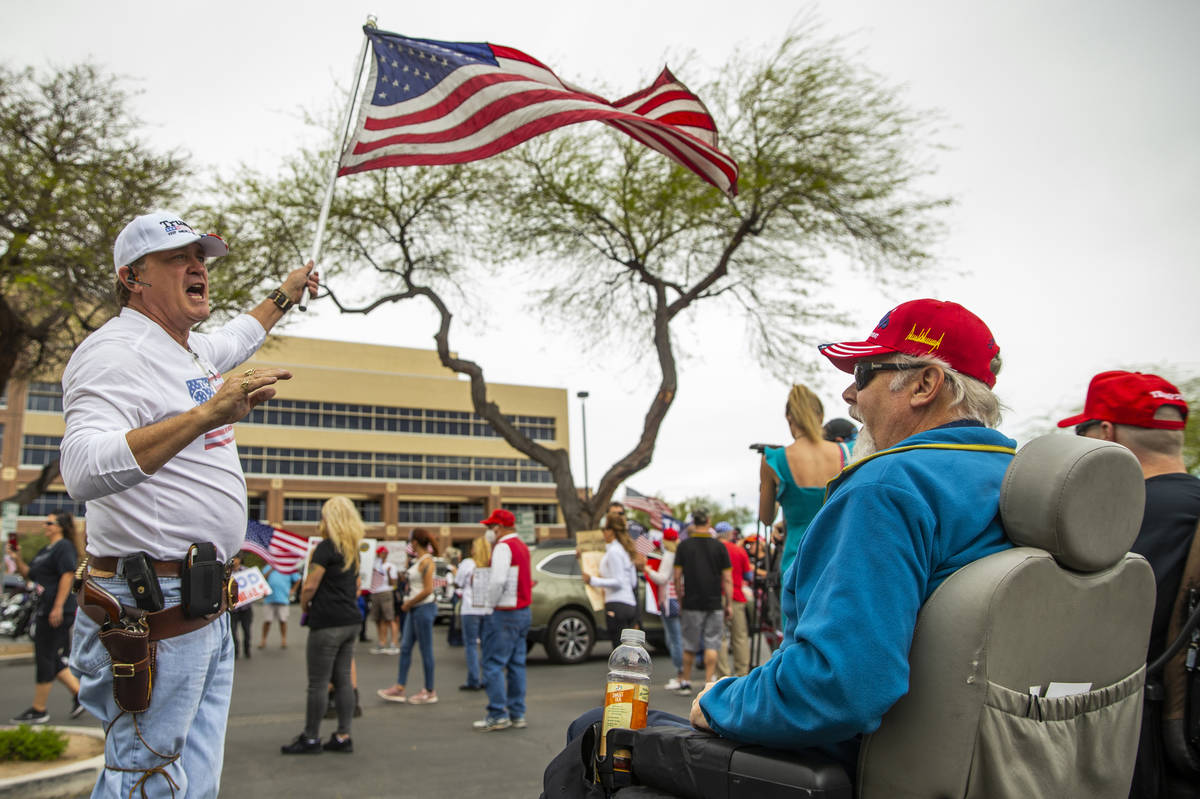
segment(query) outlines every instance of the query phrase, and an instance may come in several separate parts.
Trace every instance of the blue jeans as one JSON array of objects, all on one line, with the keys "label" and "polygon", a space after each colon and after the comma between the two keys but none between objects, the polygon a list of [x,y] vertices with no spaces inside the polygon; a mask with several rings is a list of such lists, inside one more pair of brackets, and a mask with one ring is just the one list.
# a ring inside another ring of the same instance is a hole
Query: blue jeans
[{"label": "blue jeans", "polygon": [[[91,796],[126,799],[141,779],[146,779],[140,787],[146,797],[176,797],[180,799],[205,799],[218,796],[234,670],[234,654],[228,614],[224,614],[202,629],[158,642],[151,703],[145,714],[122,713],[113,698],[111,660],[98,637],[98,626],[82,611],[77,615],[70,665],[80,681],[79,702],[107,727],[111,723],[105,742],[105,767]],[[135,604],[123,578],[97,579],[100,585],[129,607]],[[180,603],[180,578],[159,578],[167,608]],[[163,769],[147,776],[148,770]],[[168,777],[178,788],[172,790]]]},{"label": "blue jeans", "polygon": [[406,686],[408,673],[412,660],[412,650],[415,642],[419,645],[424,673],[425,691],[434,692],[434,662],[432,632],[437,610],[436,602],[430,602],[410,608],[403,628],[397,684]]},{"label": "blue jeans", "polygon": [[481,672],[481,640],[485,632],[490,615],[465,614],[460,616],[467,669],[467,684],[476,688],[483,684]]},{"label": "blue jeans", "polygon": [[683,646],[680,616],[663,616],[662,621],[665,633],[666,643],[677,675],[683,672]]},{"label": "blue jeans", "polygon": [[526,638],[531,622],[531,609],[528,607],[516,610],[495,610],[484,630],[482,651],[483,655],[483,676],[488,697],[487,714],[489,719],[507,717],[511,719],[525,717],[526,674],[525,670],[527,646]]}]

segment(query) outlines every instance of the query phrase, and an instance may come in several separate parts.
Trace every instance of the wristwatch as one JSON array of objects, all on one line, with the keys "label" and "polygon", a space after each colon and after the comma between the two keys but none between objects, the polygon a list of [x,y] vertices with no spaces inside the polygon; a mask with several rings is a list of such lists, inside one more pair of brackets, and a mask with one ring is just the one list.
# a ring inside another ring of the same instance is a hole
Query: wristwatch
[{"label": "wristwatch", "polygon": [[281,312],[286,312],[296,303],[281,291],[283,290],[276,288],[269,294],[267,299],[274,303],[278,307]]}]

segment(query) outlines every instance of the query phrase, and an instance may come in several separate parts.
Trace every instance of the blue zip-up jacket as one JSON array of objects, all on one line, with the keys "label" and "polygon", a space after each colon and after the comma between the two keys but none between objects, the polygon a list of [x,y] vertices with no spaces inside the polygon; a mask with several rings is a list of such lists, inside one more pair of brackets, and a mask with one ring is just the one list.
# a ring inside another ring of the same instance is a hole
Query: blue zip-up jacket
[{"label": "blue zip-up jacket", "polygon": [[[959,424],[928,430],[847,468],[829,484],[827,500],[810,525],[796,560],[783,578],[784,641],[769,660],[745,676],[721,680],[701,699],[700,706],[711,728],[723,737],[785,750],[818,746],[851,765],[858,755],[856,735],[876,730],[884,713],[908,691],[908,656],[919,608],[950,573],[975,560],[1011,547],[1000,524],[998,504],[1002,480],[1016,443],[993,429]],[[927,444],[1005,448],[1004,452],[957,449],[903,449]]]}]

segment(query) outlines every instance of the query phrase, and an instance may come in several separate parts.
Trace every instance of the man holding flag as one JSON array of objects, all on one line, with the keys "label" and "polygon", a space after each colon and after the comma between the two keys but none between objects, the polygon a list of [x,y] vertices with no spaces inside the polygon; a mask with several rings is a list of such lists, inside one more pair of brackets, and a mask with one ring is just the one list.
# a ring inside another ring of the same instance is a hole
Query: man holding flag
[{"label": "man holding flag", "polygon": [[[233,424],[276,393],[275,384],[292,376],[284,369],[249,369],[226,381],[221,374],[253,356],[284,312],[306,292],[315,294],[318,276],[308,267],[295,268],[272,294],[246,313],[207,334],[191,330],[210,315],[208,260],[229,252],[219,237],[197,233],[175,213],[157,212],[135,218],[122,230],[114,246],[114,274],[121,313],[86,339],[73,353],[63,376],[65,429],[59,462],[70,496],[88,503],[88,561],[79,569],[93,593],[80,600],[70,664],[80,680],[79,702],[106,726],[105,765],[92,796],[129,797],[140,787],[142,796],[215,797],[219,789],[233,669],[229,623],[220,589],[220,565],[242,549],[247,511],[245,482],[234,438]],[[139,622],[148,631],[149,655],[138,661],[111,655],[98,635],[106,613],[126,619],[135,605],[146,612]],[[151,692],[142,687],[135,703],[125,691],[149,662]],[[189,603],[183,604],[182,577],[193,577]],[[116,600],[111,606],[96,603],[106,592]]]}]

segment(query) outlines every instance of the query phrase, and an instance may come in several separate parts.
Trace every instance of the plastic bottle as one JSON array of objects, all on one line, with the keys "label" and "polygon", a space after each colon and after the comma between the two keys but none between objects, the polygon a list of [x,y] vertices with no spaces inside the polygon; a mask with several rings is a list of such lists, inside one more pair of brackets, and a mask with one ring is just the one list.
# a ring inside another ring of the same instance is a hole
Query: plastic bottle
[{"label": "plastic bottle", "polygon": [[613,650],[609,660],[599,754],[604,757],[608,730],[615,728],[641,729],[646,726],[650,682],[652,675],[652,661],[645,647],[645,632],[637,629],[624,629],[621,633],[621,644]]}]

